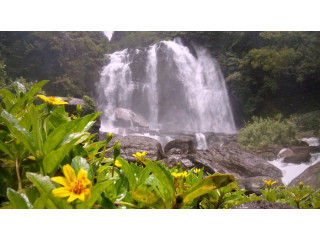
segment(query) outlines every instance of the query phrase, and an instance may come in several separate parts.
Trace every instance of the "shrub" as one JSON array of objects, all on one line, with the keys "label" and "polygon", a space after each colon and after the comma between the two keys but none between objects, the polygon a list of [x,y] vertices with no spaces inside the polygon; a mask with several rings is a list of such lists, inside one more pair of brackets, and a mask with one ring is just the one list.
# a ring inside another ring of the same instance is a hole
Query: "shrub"
[{"label": "shrub", "polygon": [[238,139],[242,147],[252,150],[256,150],[262,147],[281,146],[285,146],[289,144],[295,140],[296,134],[296,127],[295,123],[288,119],[283,119],[281,115],[278,115],[274,118],[265,118],[253,117],[251,123],[247,123],[245,127],[239,132]]},{"label": "shrub", "polygon": [[95,113],[97,112],[97,108],[95,103],[93,99],[90,97],[86,95],[84,95],[82,99],[83,99],[85,103],[83,107],[83,115],[86,115],[91,113]]},{"label": "shrub", "polygon": [[315,111],[311,112],[305,114],[299,115],[294,116],[293,119],[294,122],[297,126],[299,131],[305,131],[314,130],[319,133],[320,131],[320,110]]}]

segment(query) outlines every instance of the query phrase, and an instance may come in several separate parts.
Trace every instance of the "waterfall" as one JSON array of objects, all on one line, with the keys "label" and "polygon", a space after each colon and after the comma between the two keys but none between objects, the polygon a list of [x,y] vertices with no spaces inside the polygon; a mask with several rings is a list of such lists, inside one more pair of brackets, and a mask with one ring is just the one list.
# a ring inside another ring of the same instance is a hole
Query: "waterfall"
[{"label": "waterfall", "polygon": [[206,150],[207,148],[207,144],[205,135],[202,133],[195,133],[196,140],[197,146],[196,145],[197,150]]},{"label": "waterfall", "polygon": [[164,41],[140,51],[131,49],[126,49],[109,55],[110,62],[103,69],[99,83],[97,87],[99,92],[98,109],[103,112],[101,131],[115,131],[115,108],[126,108],[141,116],[148,121],[150,129],[162,129],[173,131],[210,132],[235,133],[236,129],[223,75],[215,59],[211,57],[205,48],[192,44],[184,46],[178,38],[173,41]]}]

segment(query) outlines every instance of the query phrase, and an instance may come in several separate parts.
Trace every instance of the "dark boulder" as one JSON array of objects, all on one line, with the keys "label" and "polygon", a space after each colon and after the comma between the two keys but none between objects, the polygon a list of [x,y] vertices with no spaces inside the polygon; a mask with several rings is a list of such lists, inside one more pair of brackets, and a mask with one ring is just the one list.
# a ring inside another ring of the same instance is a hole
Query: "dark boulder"
[{"label": "dark boulder", "polygon": [[[164,152],[167,154],[178,154],[184,153],[186,154],[191,153],[195,153],[195,150],[192,139],[184,138],[182,139],[177,139],[173,140],[166,144],[164,148]],[[170,150],[170,153],[169,152]]]},{"label": "dark boulder", "polygon": [[311,157],[310,153],[306,153],[308,152],[305,153],[295,154],[291,156],[285,157],[283,161],[285,163],[290,163],[299,164],[307,162],[309,162]]},{"label": "dark boulder", "polygon": [[194,167],[194,164],[188,158],[186,154],[182,155],[171,155],[166,158],[163,159],[162,162],[164,164],[168,167],[171,168],[177,166],[178,163],[180,163],[181,168],[185,171],[189,170]]},{"label": "dark boulder", "polygon": [[298,176],[290,182],[289,186],[299,185],[299,183],[300,181],[304,183],[305,185],[309,185],[314,188],[320,188],[320,178],[319,180],[320,172],[320,162],[308,168]]},{"label": "dark boulder", "polygon": [[211,148],[205,151],[198,151],[194,154],[189,154],[188,157],[197,167],[204,166],[206,171],[210,173],[218,172],[225,173],[229,173],[234,175],[237,179],[259,176],[268,176],[274,179],[282,178],[282,173],[279,169],[268,162],[261,158],[256,154],[244,151],[238,148],[224,147],[220,148]]},{"label": "dark boulder", "polygon": [[[162,149],[161,145],[157,140],[150,138],[142,136],[126,136],[116,135],[116,133],[112,140],[109,144],[109,146],[112,146],[115,141],[119,140],[121,147],[120,157],[121,157],[129,161],[136,161],[136,158],[131,155],[137,152],[145,152],[147,153],[146,158],[153,160],[160,160],[164,158],[165,156]],[[106,153],[105,157],[113,157],[113,151],[111,151]],[[105,132],[104,134],[100,134],[100,140],[104,140],[105,138]]]},{"label": "dark boulder", "polygon": [[259,201],[255,201],[244,203],[240,205],[234,207],[231,209],[297,209],[297,208],[293,206],[280,203],[271,202],[267,201],[257,200]]}]

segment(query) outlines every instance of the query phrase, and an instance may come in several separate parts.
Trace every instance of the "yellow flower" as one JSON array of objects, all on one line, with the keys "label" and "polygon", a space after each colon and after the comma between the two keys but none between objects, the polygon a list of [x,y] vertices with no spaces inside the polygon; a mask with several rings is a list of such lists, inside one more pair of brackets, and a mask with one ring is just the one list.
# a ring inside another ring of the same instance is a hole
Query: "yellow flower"
[{"label": "yellow flower", "polygon": [[189,174],[187,172],[179,173],[174,172],[170,174],[172,174],[172,175],[175,179],[179,178],[183,178],[186,179]]},{"label": "yellow flower", "polygon": [[119,168],[123,167],[122,166],[122,165],[117,159],[115,162],[115,166]]},{"label": "yellow flower", "polygon": [[201,170],[196,168],[195,170],[194,168],[194,173],[196,174],[200,173]]},{"label": "yellow flower", "polygon": [[263,180],[263,182],[267,185],[265,186],[270,187],[278,181],[273,181],[272,183],[272,180],[268,180],[267,182],[267,180]]},{"label": "yellow flower", "polygon": [[57,188],[52,190],[54,197],[59,198],[69,197],[67,201],[71,202],[77,199],[80,199],[81,201],[85,201],[85,197],[86,195],[86,200],[88,200],[91,194],[91,183],[89,179],[88,181],[86,170],[82,169],[79,170],[77,178],[73,168],[68,164],[67,164],[63,166],[63,172],[65,177],[52,177],[51,180],[62,185],[63,185],[63,187]]},{"label": "yellow flower", "polygon": [[38,95],[36,96],[40,98],[44,101],[50,105],[60,105],[69,104],[66,102],[62,101],[62,98],[50,96],[51,97],[47,97],[43,95]]},{"label": "yellow flower", "polygon": [[136,158],[144,164],[145,164],[144,157],[146,154],[145,152],[141,153],[140,152],[136,152],[136,154],[131,155]]},{"label": "yellow flower", "polygon": [[71,119],[73,120],[78,119],[76,118],[78,117],[73,114],[71,114]]}]

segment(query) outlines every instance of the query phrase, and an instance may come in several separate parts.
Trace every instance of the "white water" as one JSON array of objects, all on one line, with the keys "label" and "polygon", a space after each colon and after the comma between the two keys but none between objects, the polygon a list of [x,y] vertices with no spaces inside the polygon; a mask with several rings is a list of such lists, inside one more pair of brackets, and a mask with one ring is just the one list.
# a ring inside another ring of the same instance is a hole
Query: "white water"
[{"label": "white water", "polygon": [[163,147],[169,142],[173,140],[175,140],[169,136],[163,136],[155,135],[147,133],[141,134],[136,133],[135,135],[138,136],[143,136],[147,137],[152,138],[160,142],[161,146]]},{"label": "white water", "polygon": [[[157,128],[161,129],[181,131],[236,133],[236,129],[224,79],[217,63],[203,47],[193,46],[196,58],[187,47],[182,45],[180,41],[175,41],[163,41],[141,52],[126,49],[109,55],[110,62],[102,71],[100,82],[97,87],[100,92],[98,103],[99,111],[103,111],[101,131],[108,131],[117,132],[113,125],[115,120],[114,113],[115,109],[119,107],[129,109],[142,116],[148,120],[151,129]],[[145,72],[145,76],[141,73]]]},{"label": "white water", "polygon": [[303,138],[300,140],[307,142],[309,146],[319,146],[319,139],[314,137],[310,137],[312,138]]},{"label": "white water", "polygon": [[197,150],[206,150],[207,148],[207,144],[205,135],[202,133],[195,133],[196,141],[197,145],[196,143],[197,146],[196,147]]},{"label": "white water", "polygon": [[[310,161],[306,163],[297,164],[289,163],[285,163],[283,162],[284,158],[278,158],[269,162],[281,170],[283,175],[282,180],[282,182],[286,185],[288,185],[291,181],[302,173],[308,168],[313,165],[314,165],[319,162],[320,162],[320,153],[312,153],[311,156]],[[320,139],[314,138],[310,138],[303,140],[309,143],[309,146],[319,146],[319,140]],[[286,150],[287,149],[283,149],[279,152],[278,156]],[[318,143],[318,145],[313,145],[317,143]]]}]

